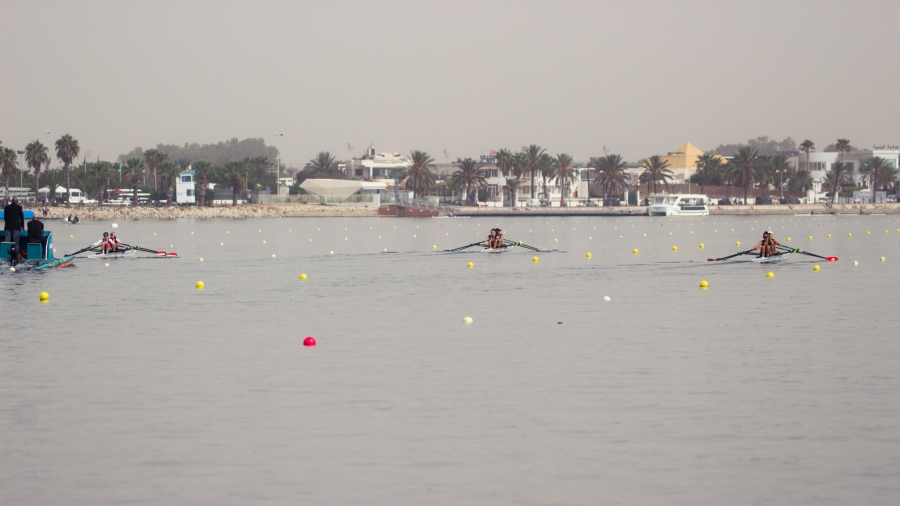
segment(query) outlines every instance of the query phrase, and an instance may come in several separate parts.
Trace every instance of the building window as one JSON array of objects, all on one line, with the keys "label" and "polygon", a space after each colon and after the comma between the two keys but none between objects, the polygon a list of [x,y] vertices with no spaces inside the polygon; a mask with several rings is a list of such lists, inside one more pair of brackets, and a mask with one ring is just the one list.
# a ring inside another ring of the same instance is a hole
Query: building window
[{"label": "building window", "polygon": [[186,192],[186,196],[189,197],[193,196],[193,190],[191,189],[187,189]]},{"label": "building window", "polygon": [[363,169],[355,169],[355,171],[354,173],[356,177],[363,177]]},{"label": "building window", "polygon": [[190,175],[182,175],[181,178],[181,182],[184,183],[191,183],[192,181],[192,176]]}]

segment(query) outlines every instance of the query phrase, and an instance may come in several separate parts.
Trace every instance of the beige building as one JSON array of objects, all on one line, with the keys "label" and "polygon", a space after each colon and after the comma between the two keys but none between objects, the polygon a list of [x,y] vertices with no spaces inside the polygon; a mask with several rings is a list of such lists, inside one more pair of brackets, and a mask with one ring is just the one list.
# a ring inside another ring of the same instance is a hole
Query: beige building
[{"label": "beige building", "polygon": [[684,144],[661,158],[669,163],[669,169],[674,175],[673,180],[677,183],[685,183],[696,172],[698,158],[704,154],[704,152],[689,142],[685,142]]}]

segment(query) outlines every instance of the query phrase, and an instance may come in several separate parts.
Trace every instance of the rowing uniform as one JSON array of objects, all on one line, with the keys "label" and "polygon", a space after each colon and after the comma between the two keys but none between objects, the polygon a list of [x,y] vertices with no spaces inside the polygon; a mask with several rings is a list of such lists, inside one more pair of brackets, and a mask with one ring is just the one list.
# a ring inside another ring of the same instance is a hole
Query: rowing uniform
[{"label": "rowing uniform", "polygon": [[95,247],[100,246],[101,250],[101,253],[106,254],[111,249],[110,242],[108,237],[105,237],[90,246]]},{"label": "rowing uniform", "polygon": [[117,251],[120,243],[118,239],[115,237],[110,237],[107,243],[110,252],[114,252]]}]

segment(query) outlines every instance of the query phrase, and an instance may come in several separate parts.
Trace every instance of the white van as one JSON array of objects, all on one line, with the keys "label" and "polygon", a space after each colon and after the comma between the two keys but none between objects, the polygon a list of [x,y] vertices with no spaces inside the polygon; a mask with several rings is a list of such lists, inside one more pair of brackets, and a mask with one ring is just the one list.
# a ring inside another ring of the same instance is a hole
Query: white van
[{"label": "white van", "polygon": [[71,204],[96,204],[97,200],[85,198],[81,190],[72,188],[74,189],[69,190],[68,202]]}]

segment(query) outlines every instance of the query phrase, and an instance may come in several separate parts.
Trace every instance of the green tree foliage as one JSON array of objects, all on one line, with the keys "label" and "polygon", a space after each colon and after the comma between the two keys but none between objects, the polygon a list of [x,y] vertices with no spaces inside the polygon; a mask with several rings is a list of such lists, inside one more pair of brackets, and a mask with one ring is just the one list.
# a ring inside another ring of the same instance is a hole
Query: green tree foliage
[{"label": "green tree foliage", "polygon": [[812,141],[807,139],[802,142],[799,147],[799,150],[805,152],[806,156],[805,155],[806,164],[805,169],[809,171],[809,162],[810,152],[815,150],[815,143]]},{"label": "green tree foliage", "polygon": [[410,153],[411,165],[399,174],[399,180],[404,183],[406,188],[414,190],[414,196],[425,195],[434,186],[436,179],[436,174],[432,171],[434,164],[434,160],[427,152],[415,150]]},{"label": "green tree foliage", "polygon": [[215,177],[215,166],[211,163],[204,160],[192,164],[192,168],[195,172],[195,180],[197,185],[196,192],[196,197],[197,205],[203,207],[206,203],[205,196],[210,180]]},{"label": "green tree foliage", "polygon": [[[63,162],[64,166],[64,171],[66,175],[67,188],[70,187],[71,164],[76,158],[80,152],[79,143],[70,134],[66,134],[59,138],[55,143],[57,158]],[[68,207],[69,203],[69,199],[67,197],[66,206]]]},{"label": "green tree foliage", "polygon": [[53,169],[45,168],[41,175],[41,181],[37,186],[40,188],[46,186],[48,189],[48,197],[51,201],[55,201],[57,188],[65,182],[65,175],[63,171],[59,169]]},{"label": "green tree foliage", "polygon": [[531,184],[530,189],[530,197],[535,198],[535,179],[537,171],[540,170],[542,162],[542,158],[545,154],[545,149],[537,145],[533,144],[522,148],[522,152],[524,155],[524,162],[525,168],[530,175]]},{"label": "green tree foliage", "polygon": [[640,175],[640,181],[648,185],[652,193],[659,193],[659,184],[662,183],[668,191],[669,182],[673,179],[673,173],[668,168],[670,163],[658,155],[650,156],[641,166],[646,170]]},{"label": "green tree foliage", "polygon": [[10,179],[17,169],[17,160],[18,156],[15,150],[8,148],[0,147],[0,177],[3,180],[6,192],[5,195],[9,195],[9,183]]},{"label": "green tree foliage", "polygon": [[138,206],[138,190],[144,176],[147,167],[145,161],[139,157],[135,156],[126,160],[122,172],[124,177],[130,178],[130,187],[133,191],[132,200],[132,206]]},{"label": "green tree foliage", "polygon": [[454,188],[459,189],[465,189],[467,196],[466,201],[467,205],[476,205],[477,189],[486,187],[487,181],[482,174],[482,164],[471,158],[467,158],[457,163],[458,169],[451,177],[451,183]]},{"label": "green tree foliage", "polygon": [[[27,145],[25,151],[25,157],[26,165],[34,170],[34,181],[40,181],[41,166],[49,161],[49,151],[47,147],[42,144],[39,140],[34,140]],[[40,188],[34,188],[36,193]]]},{"label": "green tree foliage", "polygon": [[831,189],[831,204],[837,203],[841,187],[845,186],[850,184],[852,180],[850,174],[851,166],[841,162],[832,163],[831,169],[826,175],[826,187]]},{"label": "green tree foliage", "polygon": [[730,144],[722,144],[713,150],[708,154],[729,155],[743,147],[755,148],[758,154],[765,155],[771,155],[780,152],[796,151],[797,147],[796,143],[790,136],[781,141],[770,140],[768,136],[761,136],[754,139],[750,139],[746,143]]},{"label": "green tree foliage", "polygon": [[[215,166],[222,166],[229,161],[242,160],[247,158],[266,157],[273,161],[277,155],[277,149],[273,146],[266,146],[264,138],[249,138],[242,140],[234,138],[230,140],[213,144],[186,143],[182,146],[159,144],[154,148],[174,160],[184,159],[209,161]],[[119,156],[121,162],[133,157],[143,157],[144,150],[138,147],[130,152]]]},{"label": "green tree foliage", "polygon": [[756,149],[748,146],[739,148],[733,155],[733,159],[729,162],[729,179],[744,190],[744,203],[746,203],[748,198],[749,189],[757,179],[759,167],[758,153]]},{"label": "green tree foliage", "polygon": [[574,165],[574,160],[572,156],[567,154],[558,154],[554,159],[550,171],[550,176],[556,181],[556,185],[560,187],[561,199],[560,205],[566,207],[566,198],[570,193],[569,188],[578,181],[579,171]]},{"label": "green tree foliage", "polygon": [[612,195],[617,194],[627,188],[628,174],[625,172],[626,164],[621,155],[614,154],[610,154],[605,156],[592,158],[589,166],[596,170],[595,184],[598,190],[604,197],[605,201],[608,201]]},{"label": "green tree foliage", "polygon": [[881,157],[873,156],[865,161],[860,168],[860,174],[862,179],[869,187],[871,191],[871,203],[875,203],[876,199],[876,191],[890,188],[896,180],[897,169],[893,168],[889,161]]},{"label": "green tree foliage", "polygon": [[233,207],[237,205],[237,195],[245,189],[246,167],[244,161],[230,161],[225,164],[220,173],[223,182],[225,187],[232,189],[232,195],[233,199],[232,203]]}]

